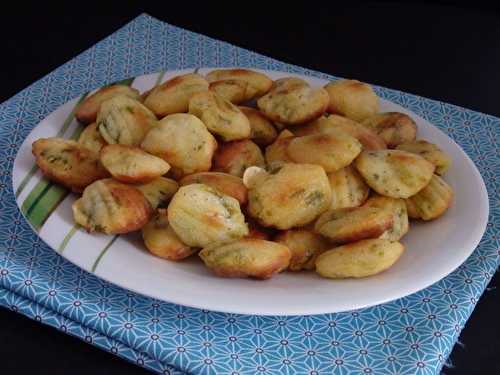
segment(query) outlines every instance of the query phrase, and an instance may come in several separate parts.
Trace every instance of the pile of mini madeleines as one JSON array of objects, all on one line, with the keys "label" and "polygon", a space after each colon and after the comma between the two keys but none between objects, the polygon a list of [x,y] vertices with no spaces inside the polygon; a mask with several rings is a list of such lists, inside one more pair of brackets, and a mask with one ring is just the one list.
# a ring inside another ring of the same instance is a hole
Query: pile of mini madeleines
[{"label": "pile of mini madeleines", "polygon": [[89,232],[120,234],[141,230],[146,248],[154,255],[172,261],[179,261],[197,253],[207,267],[220,276],[266,279],[282,271],[316,270],[319,275],[330,278],[364,277],[374,275],[391,267],[403,253],[405,247],[398,241],[409,231],[409,219],[432,220],[443,214],[451,204],[454,191],[441,177],[449,167],[450,158],[437,146],[425,140],[418,140],[416,123],[404,113],[380,113],[378,97],[369,85],[355,80],[342,80],[329,83],[323,88],[314,88],[301,78],[289,77],[273,81],[265,74],[245,69],[213,70],[205,76],[190,74],[175,77],[142,94],[130,86],[114,85],[102,88],[80,103],[75,117],[86,126],[78,141],[56,138],[40,139],[33,143],[33,155],[46,177],[82,195],[73,205],[74,221]]}]

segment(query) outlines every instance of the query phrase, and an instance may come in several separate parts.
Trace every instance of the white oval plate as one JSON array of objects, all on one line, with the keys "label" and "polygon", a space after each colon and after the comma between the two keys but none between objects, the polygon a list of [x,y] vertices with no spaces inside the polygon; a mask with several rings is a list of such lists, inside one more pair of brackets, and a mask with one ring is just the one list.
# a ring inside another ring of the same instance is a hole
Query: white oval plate
[{"label": "white oval plate", "polygon": [[[345,311],[379,304],[409,295],[436,282],[457,268],[476,248],[485,230],[488,214],[488,197],[484,183],[474,164],[459,146],[441,131],[419,116],[392,102],[381,100],[381,111],[399,111],[411,115],[418,125],[419,136],[437,144],[453,158],[453,163],[445,178],[455,190],[454,205],[440,218],[430,223],[412,223],[408,234],[403,240],[406,250],[398,262],[389,270],[373,277],[363,279],[333,280],[320,278],[314,272],[294,273],[282,273],[267,281],[218,278],[211,274],[196,257],[176,264],[153,256],[146,252],[139,234],[112,237],[99,234],[89,234],[74,226],[71,209],[76,195],[70,194],[62,200],[38,231],[38,235],[51,247],[69,261],[105,280],[132,291],[161,300],[198,308],[224,312],[263,315],[303,315]],[[32,142],[41,137],[50,137],[60,133],[67,139],[81,127],[74,119],[68,125],[65,121],[79,99],[74,99],[56,110],[36,126],[23,143],[15,160],[13,171],[14,191],[18,192],[16,199],[19,206],[25,205],[24,213],[33,221],[39,220],[36,210],[50,208],[60,193],[45,187],[40,171],[29,174],[35,164],[30,150]],[[142,92],[153,87],[158,80],[164,81],[173,76],[191,71],[169,71],[164,77],[157,73],[138,77],[131,84]],[[300,76],[314,86],[323,86],[327,81],[315,78]],[[274,80],[292,74],[283,72],[263,71]],[[29,211],[28,203],[38,196],[38,207]],[[201,75],[209,72],[209,68],[200,70]],[[66,125],[66,131],[60,131]]]}]

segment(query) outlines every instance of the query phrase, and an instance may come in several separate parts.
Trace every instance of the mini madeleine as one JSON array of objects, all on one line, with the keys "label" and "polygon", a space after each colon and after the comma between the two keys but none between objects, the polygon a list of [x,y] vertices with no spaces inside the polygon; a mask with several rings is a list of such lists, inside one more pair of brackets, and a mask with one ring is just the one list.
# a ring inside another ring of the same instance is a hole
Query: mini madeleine
[{"label": "mini madeleine", "polygon": [[416,194],[407,199],[412,209],[412,218],[420,218],[426,221],[436,219],[445,213],[452,203],[454,194],[452,189],[441,177],[434,175],[431,179],[428,185]]},{"label": "mini madeleine", "polygon": [[142,229],[142,234],[146,248],[154,255],[172,261],[178,261],[186,258],[195,253],[198,249],[190,247],[183,243],[168,223],[167,213],[165,209],[160,209],[146,225]]},{"label": "mini madeleine", "polygon": [[361,121],[379,112],[379,101],[376,94],[370,85],[356,80],[339,80],[328,83],[325,87],[329,97],[328,108],[328,112],[341,115],[356,121]]},{"label": "mini madeleine", "polygon": [[435,169],[434,165],[418,155],[404,151],[396,150],[378,150],[376,151],[366,151],[362,152],[355,162],[355,166],[370,187],[381,195],[397,198],[407,198],[417,193],[427,185],[432,177]]},{"label": "mini madeleine", "polygon": [[293,77],[289,77],[276,80],[269,92],[257,101],[258,107],[264,115],[273,121],[286,125],[300,125],[311,121],[321,116],[326,110],[328,103],[328,93],[322,88],[312,88],[308,83],[301,79]]},{"label": "mini madeleine", "polygon": [[352,278],[361,278],[375,275],[388,269],[400,258],[404,251],[404,246],[400,243],[382,239],[370,239],[356,242],[334,248],[320,254],[316,260],[316,271],[320,276],[333,279]]},{"label": "mini madeleine", "polygon": [[157,120],[154,114],[140,102],[131,98],[122,96],[117,96],[103,102],[97,116],[97,126],[101,135],[108,144],[121,144],[134,146],[138,146],[144,138],[148,131],[157,124]]},{"label": "mini madeleine", "polygon": [[143,183],[151,181],[167,173],[171,166],[162,159],[148,153],[137,147],[115,144],[104,146],[100,153],[100,159],[102,164],[116,180],[128,183]]},{"label": "mini madeleine", "polygon": [[170,115],[165,117],[152,129],[148,133],[140,146],[147,152],[161,158],[171,165],[172,169],[178,170],[177,175],[183,175],[210,170],[212,165],[212,158],[217,147],[217,143],[215,139],[202,122],[196,116],[189,114],[183,114],[179,113]]},{"label": "mini madeleine", "polygon": [[200,251],[199,255],[207,267],[218,276],[235,278],[236,277],[249,277],[259,279],[268,279],[287,268],[289,264],[291,256],[290,250],[284,245],[269,241],[256,239],[241,239],[230,243],[221,245],[215,245],[205,248]]},{"label": "mini madeleine", "polygon": [[188,110],[189,101],[194,94],[203,91],[207,91],[209,87],[209,83],[200,75],[191,73],[174,77],[159,85],[153,88],[144,99],[144,105],[150,109],[159,119],[171,114],[187,112]]},{"label": "mini madeleine", "polygon": [[239,204],[237,200],[214,189],[207,185],[201,184],[191,184],[180,187],[173,197],[168,207],[168,220],[175,232],[184,243],[193,247],[204,247],[214,243],[220,243],[238,239],[248,235],[248,229],[244,216],[241,212]]},{"label": "mini madeleine", "polygon": [[250,124],[248,118],[241,112],[239,108],[227,100],[215,93],[210,91],[203,91],[197,93],[192,96],[189,102],[189,112],[199,118],[206,126],[211,133],[215,134],[225,141],[229,141],[245,139],[249,137],[251,132]]},{"label": "mini madeleine", "polygon": [[260,178],[249,188],[248,197],[248,213],[262,225],[274,227],[278,229],[287,229],[305,225],[311,222],[329,207],[331,202],[331,190],[326,173],[322,167],[309,164],[285,164]]},{"label": "mini madeleine", "polygon": [[271,89],[273,82],[271,79],[264,74],[251,70],[238,68],[240,69],[217,69],[210,72],[206,75],[206,78],[210,83],[218,81],[228,81],[226,80],[241,81],[246,83],[246,89],[244,97],[244,101],[246,101],[260,97],[265,94]]},{"label": "mini madeleine", "polygon": [[42,172],[48,179],[65,186],[75,192],[82,192],[89,185],[95,181],[109,176],[109,173],[104,169],[99,160],[99,154],[85,147],[76,141],[59,138],[41,138],[34,142],[32,146],[32,152],[35,158],[36,163]]},{"label": "mini madeleine", "polygon": [[377,238],[387,230],[392,227],[394,221],[393,212],[376,207],[363,206],[358,208],[345,208],[327,211],[319,217],[315,225],[315,230],[332,241],[338,243],[347,243],[369,238]]},{"label": "mini madeleine", "polygon": [[152,213],[152,209],[143,193],[131,185],[127,185],[112,179],[102,179],[91,184],[85,189],[81,198],[74,202],[72,208],[75,222],[91,232],[95,231],[107,234],[123,234],[141,229],[149,220]]}]

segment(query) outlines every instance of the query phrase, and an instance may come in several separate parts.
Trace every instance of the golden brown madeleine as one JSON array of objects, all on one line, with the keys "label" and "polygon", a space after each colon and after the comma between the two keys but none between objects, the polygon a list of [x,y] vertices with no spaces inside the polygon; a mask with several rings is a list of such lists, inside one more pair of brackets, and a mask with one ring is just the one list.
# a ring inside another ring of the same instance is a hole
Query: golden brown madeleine
[{"label": "golden brown madeleine", "polygon": [[172,168],[178,169],[180,174],[188,174],[210,170],[212,165],[212,158],[217,146],[217,142],[207,129],[205,125],[195,116],[190,114],[174,114],[166,117],[159,121],[158,125],[148,132],[141,145],[144,150],[163,159],[170,164]]},{"label": "golden brown madeleine", "polygon": [[126,85],[110,85],[112,86],[107,86],[100,89],[80,103],[75,113],[75,116],[81,123],[88,124],[96,121],[98,112],[102,103],[103,102],[116,96],[125,96],[134,99],[139,100],[140,96],[139,91]]},{"label": "golden brown madeleine", "polygon": [[251,130],[250,138],[259,146],[265,146],[271,144],[277,137],[277,132],[271,121],[270,121],[259,111],[255,109],[250,107],[240,106],[239,108],[245,115],[248,119],[250,124]]},{"label": "golden brown madeleine", "polygon": [[352,120],[342,116],[333,114],[328,116],[323,116],[305,126],[297,127],[292,128],[293,132],[296,136],[302,136],[306,135],[331,132],[340,130],[350,135],[358,140],[362,145],[364,150],[371,150],[386,149],[387,147],[384,140],[373,131]]},{"label": "golden brown madeleine", "polygon": [[294,138],[293,133],[287,130],[283,130],[279,135],[274,142],[266,147],[265,154],[265,159],[268,165],[277,165],[285,163],[293,163],[294,161],[288,156],[287,151],[288,146]]},{"label": "golden brown madeleine", "polygon": [[208,90],[209,84],[203,77],[197,74],[186,74],[177,76],[153,88],[144,100],[144,105],[147,107],[160,118],[175,113],[187,112],[189,103],[191,96],[198,92]]},{"label": "golden brown madeleine", "polygon": [[166,208],[170,200],[177,191],[179,187],[178,183],[174,180],[164,177],[159,177],[147,183],[135,185],[136,188],[142,192],[150,204],[153,209],[160,208]]},{"label": "golden brown madeleine", "polygon": [[235,141],[222,144],[215,153],[214,158],[214,170],[224,172],[235,176],[242,177],[245,169],[251,166],[265,167],[265,162],[264,157],[259,147],[255,143],[250,140],[243,140],[241,141]]},{"label": "golden brown madeleine", "polygon": [[291,140],[286,149],[286,153],[289,158],[297,163],[316,164],[322,166],[326,172],[334,172],[350,164],[358,155],[362,151],[362,146],[356,139],[348,134],[341,131],[333,131],[328,133],[314,134],[295,138]]},{"label": "golden brown madeleine", "polygon": [[376,151],[363,151],[355,161],[355,165],[358,170],[369,186],[381,195],[397,198],[407,198],[415,194],[426,186],[432,177],[435,167],[434,165],[418,155],[404,151],[396,150],[378,150]]},{"label": "golden brown madeleine", "polygon": [[206,77],[209,82],[212,82],[224,80],[237,80],[247,82],[247,88],[245,94],[245,101],[262,96],[270,90],[273,83],[271,79],[264,74],[246,69],[217,69],[219,70],[214,70],[208,73]]},{"label": "golden brown madeleine", "polygon": [[453,200],[453,190],[441,177],[434,175],[427,186],[416,194],[407,199],[414,210],[415,215],[411,217],[420,218],[424,220],[433,220],[444,214],[451,205]]},{"label": "golden brown madeleine", "polygon": [[139,146],[148,131],[157,124],[157,120],[154,114],[139,101],[123,96],[117,96],[103,102],[97,116],[97,123],[98,129],[102,137],[110,144],[122,144],[134,146]]},{"label": "golden brown madeleine", "polygon": [[368,197],[370,189],[359,174],[355,168],[350,165],[335,172],[329,173],[328,176],[332,193],[332,200],[330,209],[346,208],[359,206],[365,202]]},{"label": "golden brown madeleine", "polygon": [[190,246],[197,247],[202,247],[207,246],[213,243],[220,243],[238,239],[248,234],[248,228],[237,200],[214,189],[205,184],[189,184],[181,187],[172,199],[168,207],[168,219],[171,226],[184,243]]},{"label": "golden brown madeleine", "polygon": [[201,172],[184,176],[179,182],[181,186],[192,184],[205,184],[215,189],[224,194],[237,199],[240,205],[245,205],[247,202],[247,189],[243,183],[243,180],[239,177],[230,174],[218,172]]},{"label": "golden brown madeleine", "polygon": [[101,135],[97,127],[97,123],[94,123],[87,125],[80,135],[78,142],[85,147],[97,153],[101,152],[100,151],[107,143]]},{"label": "golden brown madeleine", "polygon": [[329,207],[331,202],[331,189],[324,169],[320,166],[308,164],[286,164],[271,171],[260,179],[258,183],[249,188],[248,197],[249,201],[247,209],[249,214],[264,226],[271,226],[281,229],[287,229],[308,224]]},{"label": "golden brown madeleine", "polygon": [[380,236],[379,238],[387,239],[391,241],[397,241],[403,237],[409,230],[409,226],[408,215],[405,200],[381,196],[379,195],[374,195],[365,203],[364,207],[375,207],[388,210],[393,213],[393,225]]},{"label": "golden brown madeleine", "polygon": [[374,207],[367,207],[363,206],[358,208],[345,208],[328,211],[322,215],[318,219],[315,225],[315,231],[337,243],[347,243],[369,238],[376,238],[380,236],[387,230],[392,227],[394,219],[392,211]]},{"label": "golden brown madeleine", "polygon": [[403,143],[412,142],[416,139],[417,127],[412,118],[405,114],[396,112],[388,112],[374,115],[365,119],[361,124],[379,135],[386,143],[389,148],[394,148]]},{"label": "golden brown madeleine", "polygon": [[269,93],[262,97],[257,101],[257,105],[264,115],[273,121],[286,125],[298,125],[307,123],[321,116],[326,110],[328,103],[328,93],[322,88],[312,88],[307,82],[298,78],[290,77],[280,79],[275,81]]},{"label": "golden brown madeleine", "polygon": [[227,141],[245,139],[249,137],[251,132],[249,120],[235,105],[211,91],[205,91],[196,93],[192,96],[189,102],[189,112],[199,118],[206,126],[210,132],[219,136],[222,140]]},{"label": "golden brown madeleine", "polygon": [[356,80],[339,80],[326,84],[325,89],[329,96],[328,112],[341,115],[356,121],[361,121],[379,112],[379,100],[377,96],[370,85]]},{"label": "golden brown madeleine", "polygon": [[222,80],[211,82],[209,86],[209,90],[215,93],[226,100],[234,104],[239,104],[245,101],[250,99],[247,94],[248,88],[248,82],[242,80],[232,79],[225,79],[227,80]]},{"label": "golden brown madeleine", "polygon": [[334,248],[323,253],[316,258],[316,272],[321,276],[334,279],[347,278],[358,278],[372,276],[390,268],[400,257],[404,251],[404,246],[398,242],[393,242],[383,239],[370,239],[360,241]]},{"label": "golden brown madeleine", "polygon": [[318,255],[325,251],[331,246],[327,240],[320,235],[308,230],[298,229],[296,230],[287,230],[279,233],[274,240],[279,243],[281,243],[289,248],[291,252],[291,257],[290,264],[288,268],[290,271],[313,270],[315,266],[315,261]]},{"label": "golden brown madeleine", "polygon": [[81,198],[74,202],[73,207],[73,213],[75,222],[83,227],[90,232],[98,231],[108,234],[123,234],[141,229],[149,220],[153,210],[142,192],[130,185],[124,184],[112,179],[103,179],[94,182],[85,189]]},{"label": "golden brown madeleine", "polygon": [[90,184],[95,181],[109,176],[108,172],[104,169],[99,160],[99,154],[72,140],[67,140],[60,138],[41,138],[34,142],[32,146],[32,152],[35,157],[36,163],[42,172],[48,179],[65,186],[75,192],[81,192]]},{"label": "golden brown madeleine", "polygon": [[249,277],[259,279],[268,279],[287,268],[289,264],[291,256],[290,250],[284,245],[269,241],[256,239],[241,239],[230,243],[206,247],[200,251],[199,255],[207,267],[218,276],[225,277]]},{"label": "golden brown madeleine", "polygon": [[188,257],[196,252],[197,248],[192,248],[183,243],[170,226],[168,222],[167,213],[166,209],[160,209],[146,225],[142,229],[142,234],[146,248],[153,254],[161,258],[176,261],[181,260]]},{"label": "golden brown madeleine", "polygon": [[448,169],[451,164],[451,157],[434,144],[423,140],[416,140],[418,141],[404,143],[400,144],[396,147],[397,150],[401,150],[417,154],[423,157],[427,160],[435,165],[436,167],[435,173],[439,175],[443,175]]},{"label": "golden brown madeleine", "polygon": [[129,183],[145,183],[153,180],[167,173],[171,166],[162,159],[148,153],[137,147],[116,144],[104,146],[100,153],[100,159],[102,164],[110,173],[114,178],[122,182]]}]

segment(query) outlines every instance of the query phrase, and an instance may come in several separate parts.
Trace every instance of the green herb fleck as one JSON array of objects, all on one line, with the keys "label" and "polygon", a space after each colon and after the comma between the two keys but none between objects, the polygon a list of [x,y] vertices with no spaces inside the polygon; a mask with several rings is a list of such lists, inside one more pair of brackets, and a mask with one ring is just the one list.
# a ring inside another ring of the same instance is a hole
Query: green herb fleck
[{"label": "green herb fleck", "polygon": [[279,173],[279,171],[284,167],[281,165],[274,165],[270,168],[269,173],[269,174],[273,175]]},{"label": "green herb fleck", "polygon": [[320,191],[313,191],[306,196],[305,201],[306,205],[316,205],[320,204],[324,196],[324,194]]},{"label": "green herb fleck", "polygon": [[[290,197],[291,199],[300,197],[302,195],[305,193],[305,189],[300,189],[296,191],[291,194]],[[307,198],[306,199],[307,201]]]},{"label": "green herb fleck", "polygon": [[93,230],[99,232],[105,232],[105,227],[98,224],[96,224],[93,226]]},{"label": "green herb fleck", "polygon": [[202,150],[203,146],[204,148],[205,143],[204,140],[203,142],[197,145],[194,149],[195,151],[199,151]]}]

